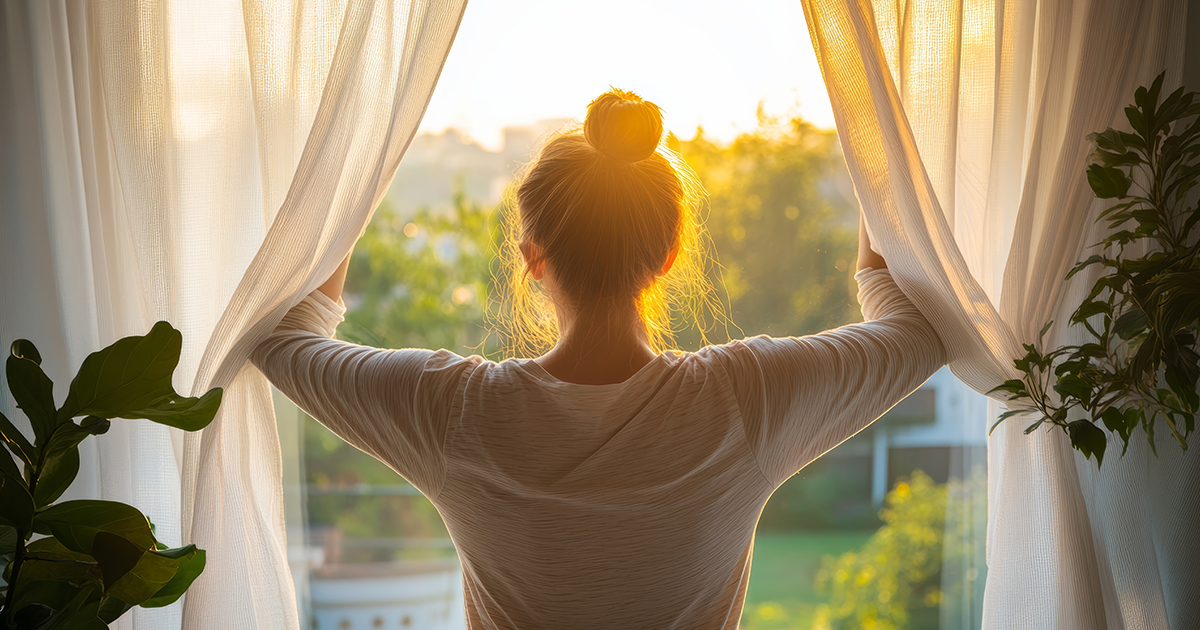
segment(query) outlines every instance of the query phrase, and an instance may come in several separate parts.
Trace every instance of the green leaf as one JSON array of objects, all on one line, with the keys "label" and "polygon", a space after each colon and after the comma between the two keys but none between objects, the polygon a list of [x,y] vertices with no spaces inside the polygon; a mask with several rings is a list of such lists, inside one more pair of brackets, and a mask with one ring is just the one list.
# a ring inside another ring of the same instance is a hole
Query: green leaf
[{"label": "green leaf", "polygon": [[1101,465],[1107,442],[1107,438],[1104,432],[1088,420],[1078,420],[1067,424],[1067,430],[1073,447],[1080,451],[1087,457],[1096,456],[1098,466]]},{"label": "green leaf", "polygon": [[1067,397],[1071,397],[1077,399],[1085,406],[1090,404],[1092,393],[1092,388],[1088,383],[1079,377],[1071,374],[1065,374],[1059,378],[1053,389],[1064,396],[1064,402]]},{"label": "green leaf", "polygon": [[12,356],[27,359],[40,366],[42,362],[42,357],[34,344],[28,340],[24,339],[17,339],[11,345],[10,352]]},{"label": "green leaf", "polygon": [[49,580],[42,580],[30,582],[23,581],[14,601],[13,608],[18,609],[31,604],[42,604],[54,610],[61,610],[68,606],[72,599],[77,596],[80,588],[69,583]]},{"label": "green leaf", "polygon": [[1127,195],[1131,182],[1124,172],[1114,167],[1106,167],[1098,164],[1094,164],[1089,167],[1087,174],[1088,181],[1097,197],[1103,199],[1122,198]]},{"label": "green leaf", "polygon": [[1112,306],[1105,301],[1084,301],[1071,317],[1071,321],[1075,323],[1081,323],[1091,317],[1101,313],[1112,316]]},{"label": "green leaf", "polygon": [[1000,385],[987,392],[989,394],[997,392],[1007,392],[1014,395],[1022,395],[1026,394],[1026,386],[1023,380],[1019,379],[1010,379],[1005,381]]},{"label": "green leaf", "polygon": [[1108,167],[1127,166],[1140,165],[1143,161],[1140,155],[1132,151],[1119,153],[1105,150],[1097,150],[1092,153],[1090,157],[1091,161]]},{"label": "green leaf", "polygon": [[5,556],[14,552],[18,538],[16,529],[9,525],[0,525],[0,556]]},{"label": "green leaf", "polygon": [[51,503],[59,497],[73,481],[79,469],[79,457],[77,445],[88,436],[102,434],[108,431],[111,424],[109,420],[89,415],[79,424],[69,420],[59,424],[44,447],[43,465],[40,470],[40,477],[34,493],[35,504],[40,508]]},{"label": "green leaf", "polygon": [[[140,604],[143,608],[150,608],[166,606],[175,602],[180,598],[203,571],[206,564],[206,555],[204,550],[196,549],[194,545],[190,545],[181,549],[188,550],[185,554],[179,555],[180,563],[171,579],[150,598]],[[179,554],[179,549],[159,551],[163,554],[172,553]]]},{"label": "green leaf", "polygon": [[1135,307],[1124,313],[1116,319],[1113,324],[1112,329],[1120,338],[1128,340],[1144,330],[1147,325],[1147,316],[1142,310]]},{"label": "green leaf", "polygon": [[119,502],[96,500],[73,500],[57,504],[40,512],[34,522],[34,532],[53,534],[68,548],[78,552],[91,554],[94,538],[98,532],[106,532],[123,538],[142,549],[152,548],[155,542],[146,517],[134,507]]},{"label": "green leaf", "polygon": [[[46,537],[30,543],[27,547],[28,556],[22,567],[20,575],[22,585],[31,582],[43,580],[54,580],[67,582],[79,587],[85,583],[92,582],[99,586],[101,582],[101,574],[95,559],[88,555],[69,550],[53,537]],[[54,608],[59,608],[51,602],[43,602]]]},{"label": "green leaf", "polygon": [[1132,129],[1140,136],[1145,137],[1149,135],[1147,131],[1146,122],[1142,113],[1135,107],[1126,107],[1124,111]]},{"label": "green leaf", "polygon": [[106,596],[102,597],[98,615],[99,619],[109,625],[134,606],[115,597]]},{"label": "green leaf", "polygon": [[80,465],[78,448],[72,447],[57,453],[54,457],[47,459],[40,473],[33,497],[35,506],[39,508],[49,505],[61,496],[74,480],[78,473]]},{"label": "green leaf", "polygon": [[0,453],[0,507],[0,523],[6,523],[25,533],[30,532],[30,524],[34,511],[34,503],[25,482],[11,457],[6,453]]},{"label": "green leaf", "polygon": [[213,389],[198,398],[188,398],[177,395],[172,384],[172,375],[178,363],[182,343],[180,333],[163,320],[155,324],[147,335],[126,337],[87,357],[72,383],[60,415],[70,417],[86,414],[107,418],[141,418],[191,431],[201,429],[211,421],[220,405],[221,389]]},{"label": "green leaf", "polygon": [[998,426],[1005,420],[1011,417],[1024,413],[1028,413],[1027,411],[1018,409],[1019,410],[1010,410],[1001,414],[989,430],[988,434],[990,435],[995,429]]},{"label": "green leaf", "polygon": [[174,394],[155,400],[148,406],[140,410],[136,417],[143,418],[158,423],[188,431],[196,431],[204,428],[213,420],[220,405],[223,392],[222,388],[213,388],[200,397],[182,397]]},{"label": "green leaf", "polygon": [[13,619],[17,628],[44,628],[46,623],[54,613],[52,609],[40,603],[31,603],[23,606],[16,610]]},{"label": "green leaf", "polygon": [[11,422],[3,413],[0,413],[0,436],[6,444],[7,448],[14,454],[21,458],[26,465],[32,467],[36,457],[36,452],[31,444],[28,440]]},{"label": "green leaf", "polygon": [[35,444],[40,444],[53,430],[57,423],[52,382],[46,375],[38,363],[18,353],[20,344],[31,344],[23,339],[13,343],[12,354],[6,361],[6,375],[10,392],[17,405],[30,420],[35,436]]},{"label": "green leaf", "polygon": [[[95,534],[92,547],[92,553],[99,565],[103,577],[104,591],[110,595],[119,596],[112,592],[113,587],[123,579],[140,561],[147,551],[145,547],[138,546],[125,538],[105,531],[100,531]],[[124,601],[135,604],[139,601],[131,601],[122,597]]]},{"label": "green leaf", "polygon": [[[116,582],[106,590],[109,594],[131,604],[141,604],[155,597],[157,593],[166,587],[178,573],[181,567],[197,555],[197,549],[193,544],[186,547],[164,551],[150,551],[143,553],[135,565]],[[187,584],[182,586],[185,590],[192,580],[187,580]]]},{"label": "green leaf", "polygon": [[59,612],[54,613],[45,625],[38,627],[38,630],[107,630],[107,624],[100,620],[98,616],[101,599],[101,594],[96,588],[86,588],[79,591],[66,607]]},{"label": "green leaf", "polygon": [[1132,434],[1133,429],[1137,426],[1140,416],[1140,412],[1134,408],[1124,412],[1114,407],[1110,407],[1101,415],[1101,419],[1107,429],[1122,438],[1123,444],[1122,456],[1127,449],[1129,440]]},{"label": "green leaf", "polygon": [[1087,139],[1095,145],[1099,149],[1120,153],[1126,152],[1128,148],[1122,137],[1120,132],[1110,127],[1109,129],[1101,133],[1093,133],[1088,135]]}]

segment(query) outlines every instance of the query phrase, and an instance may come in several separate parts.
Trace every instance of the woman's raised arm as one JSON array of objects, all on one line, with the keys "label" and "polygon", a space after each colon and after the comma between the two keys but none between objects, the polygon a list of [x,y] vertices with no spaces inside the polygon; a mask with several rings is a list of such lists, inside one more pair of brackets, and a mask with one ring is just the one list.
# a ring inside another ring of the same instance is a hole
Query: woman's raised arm
[{"label": "woman's raised arm", "polygon": [[438,492],[445,475],[442,450],[449,410],[463,373],[479,363],[476,359],[465,359],[451,352],[420,349],[384,350],[332,339],[346,309],[340,299],[347,266],[345,260],[330,279],[289,311],[272,334],[257,347],[250,359],[280,391],[337,435],[393,468],[431,498]]}]

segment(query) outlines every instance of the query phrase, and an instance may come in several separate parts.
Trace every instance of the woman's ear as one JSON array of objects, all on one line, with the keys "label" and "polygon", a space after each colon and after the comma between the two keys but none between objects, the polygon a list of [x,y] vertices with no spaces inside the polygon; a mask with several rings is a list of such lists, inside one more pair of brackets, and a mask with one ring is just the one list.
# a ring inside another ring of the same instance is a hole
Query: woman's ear
[{"label": "woman's ear", "polygon": [[660,276],[667,274],[672,267],[679,251],[679,244],[677,244],[670,252],[659,274]]},{"label": "woman's ear", "polygon": [[524,241],[519,244],[520,250],[525,261],[528,272],[533,277],[535,281],[540,281],[544,274],[544,258],[541,249],[535,244],[529,241]]}]

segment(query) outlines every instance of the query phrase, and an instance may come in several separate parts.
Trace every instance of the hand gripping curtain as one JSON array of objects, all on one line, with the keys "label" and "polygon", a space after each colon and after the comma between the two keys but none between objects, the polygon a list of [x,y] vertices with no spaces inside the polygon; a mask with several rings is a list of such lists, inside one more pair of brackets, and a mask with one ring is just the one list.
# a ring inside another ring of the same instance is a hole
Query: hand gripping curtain
[{"label": "hand gripping curtain", "polygon": [[[1166,89],[1180,85],[1186,43],[1193,59],[1200,41],[1185,42],[1188,6],[1181,0],[804,0],[806,19],[830,98],[846,158],[870,233],[903,289],[934,324],[952,354],[952,372],[981,393],[1018,374],[1012,364],[1046,321],[1065,322],[1096,279],[1082,274],[1064,283],[1066,272],[1104,235],[1093,224],[1103,204],[1096,202],[1084,176],[1090,147],[1085,135],[1120,124],[1135,89],[1166,69]],[[1200,627],[1200,549],[1194,542],[1200,514],[1200,449],[1184,451],[1160,438],[1155,458],[1139,431],[1122,459],[1112,452],[1101,469],[1072,450],[1060,431],[1021,434],[1029,420],[1005,420],[988,439],[988,566],[982,618],[984,628],[1151,629]],[[1047,347],[1080,342],[1076,332],[1056,322],[1046,337]],[[1003,408],[992,403],[993,418]]]},{"label": "hand gripping curtain", "polygon": [[[179,606],[129,612],[116,626],[143,629],[297,628],[298,618],[285,551],[280,453],[268,384],[244,360],[287,310],[332,272],[368,223],[421,119],[460,21],[466,0],[126,1],[6,2],[0,10],[0,298],[0,341],[26,337],[38,343],[59,396],[85,355],[125,335],[144,334],[157,319],[166,319],[183,332],[184,346],[174,385],[182,394],[226,387],[220,415],[202,434],[186,434],[147,422],[116,422],[111,433],[83,444],[81,475],[65,498],[94,497],[133,503],[151,518],[161,539],[172,545],[193,541],[208,552],[208,566]],[[0,400],[10,412],[13,404],[5,389]]]}]

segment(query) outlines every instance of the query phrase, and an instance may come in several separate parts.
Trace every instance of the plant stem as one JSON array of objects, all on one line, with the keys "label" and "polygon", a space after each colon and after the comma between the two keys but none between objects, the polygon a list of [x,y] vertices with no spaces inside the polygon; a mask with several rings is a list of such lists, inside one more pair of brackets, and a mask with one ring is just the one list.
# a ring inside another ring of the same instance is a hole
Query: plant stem
[{"label": "plant stem", "polygon": [[20,573],[26,555],[25,532],[17,530],[17,540],[9,583],[6,590],[3,614],[6,627],[15,629],[15,622],[13,618],[15,613],[14,609],[15,595]]}]

